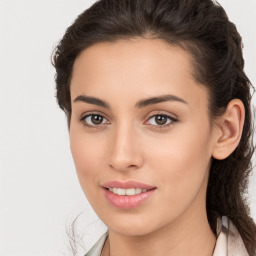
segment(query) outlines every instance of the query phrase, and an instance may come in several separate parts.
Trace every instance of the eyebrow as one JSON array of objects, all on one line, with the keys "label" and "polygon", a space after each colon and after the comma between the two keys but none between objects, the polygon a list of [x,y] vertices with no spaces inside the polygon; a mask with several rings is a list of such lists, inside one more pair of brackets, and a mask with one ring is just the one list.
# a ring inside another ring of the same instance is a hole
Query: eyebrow
[{"label": "eyebrow", "polygon": [[[136,108],[143,108],[147,106],[157,104],[162,102],[173,101],[180,102],[185,104],[189,104],[186,101],[181,98],[174,95],[169,94],[167,95],[158,96],[140,100],[135,105]],[[89,96],[81,95],[80,95],[76,97],[73,102],[83,102],[99,106],[105,108],[110,109],[110,105],[106,102],[98,98]]]},{"label": "eyebrow", "polygon": [[98,98],[89,96],[81,95],[79,95],[79,96],[75,98],[73,102],[83,102],[95,105],[109,109],[110,109],[110,105],[106,102]]},{"label": "eyebrow", "polygon": [[181,98],[174,95],[167,94],[169,95],[165,95],[154,97],[153,97],[146,99],[141,100],[138,102],[137,102],[135,106],[138,108],[142,108],[147,106],[152,105],[163,102],[171,101],[175,101],[180,102],[186,104],[187,104],[187,102]]}]

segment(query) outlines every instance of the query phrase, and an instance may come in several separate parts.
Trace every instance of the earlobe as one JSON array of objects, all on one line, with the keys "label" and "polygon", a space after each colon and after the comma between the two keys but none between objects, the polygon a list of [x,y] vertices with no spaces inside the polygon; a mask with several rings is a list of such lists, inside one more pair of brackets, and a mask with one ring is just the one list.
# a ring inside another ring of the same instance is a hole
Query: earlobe
[{"label": "earlobe", "polygon": [[218,119],[216,128],[217,130],[216,135],[215,142],[212,155],[214,159],[222,160],[226,158],[235,150],[238,145],[240,141],[243,129],[245,115],[245,111],[244,106],[241,100],[237,99],[233,99],[228,105],[224,114]]}]

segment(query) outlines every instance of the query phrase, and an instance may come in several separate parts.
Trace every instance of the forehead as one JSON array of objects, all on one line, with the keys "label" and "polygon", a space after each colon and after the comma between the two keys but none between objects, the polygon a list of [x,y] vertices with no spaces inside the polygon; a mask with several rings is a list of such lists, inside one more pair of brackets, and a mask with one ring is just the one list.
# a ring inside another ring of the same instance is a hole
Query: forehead
[{"label": "forehead", "polygon": [[115,69],[116,73],[119,75],[125,75],[126,71],[135,74],[141,71],[146,72],[147,70],[151,72],[153,68],[156,72],[167,71],[173,76],[177,70],[186,72],[192,76],[193,71],[192,58],[190,54],[177,46],[168,44],[162,40],[158,39],[128,39],[126,40],[118,40],[114,42],[105,42],[97,43],[87,48],[79,54],[75,61],[74,66],[73,74],[80,70],[80,72],[82,67],[86,72],[85,67],[88,71],[91,69],[97,70],[102,72]]},{"label": "forehead", "polygon": [[105,42],[93,45],[82,51],[75,61],[73,69],[73,73],[71,81],[71,97],[73,98],[79,94],[84,93],[102,97],[104,90],[115,93],[127,95],[133,95],[133,98],[138,97],[151,97],[157,94],[169,93],[186,99],[190,98],[196,100],[202,97],[200,90],[205,90],[205,88],[199,85],[193,77],[193,63],[192,58],[189,53],[176,46],[170,45],[163,41],[158,39],[133,39],[129,40],[119,40],[111,43]]}]

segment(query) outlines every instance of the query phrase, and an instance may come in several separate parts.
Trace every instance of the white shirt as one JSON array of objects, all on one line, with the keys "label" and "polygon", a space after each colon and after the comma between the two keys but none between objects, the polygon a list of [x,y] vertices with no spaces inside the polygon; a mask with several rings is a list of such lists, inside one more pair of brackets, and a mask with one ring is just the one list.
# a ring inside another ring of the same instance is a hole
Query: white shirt
[{"label": "white shirt", "polygon": [[[213,256],[249,256],[242,239],[237,229],[231,220],[225,216],[221,218],[217,219],[217,239],[214,251]],[[85,255],[86,256],[100,256],[104,243],[108,235],[108,231],[107,233],[106,231],[94,245]]]}]

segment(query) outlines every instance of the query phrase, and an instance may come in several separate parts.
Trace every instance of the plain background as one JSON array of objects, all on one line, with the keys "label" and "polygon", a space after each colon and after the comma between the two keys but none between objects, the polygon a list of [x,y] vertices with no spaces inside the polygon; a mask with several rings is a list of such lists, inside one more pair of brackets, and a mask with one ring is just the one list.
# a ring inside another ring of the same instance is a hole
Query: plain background
[{"label": "plain background", "polygon": [[[0,256],[7,256],[71,255],[67,249],[68,243],[66,238],[65,229],[79,212],[86,211],[79,228],[85,234],[86,246],[90,246],[104,230],[89,206],[81,189],[78,181],[69,148],[69,141],[67,127],[64,113],[58,108],[55,97],[54,70],[50,63],[51,52],[66,29],[81,12],[95,2],[86,0],[46,0],[42,1],[28,0],[0,0]],[[256,0],[221,0],[220,2],[226,10],[230,18],[236,25],[243,38],[246,65],[245,70],[254,85],[256,85],[256,14]],[[252,217],[256,220],[256,176],[255,169],[249,187]],[[91,233],[97,234],[91,237]]]}]

